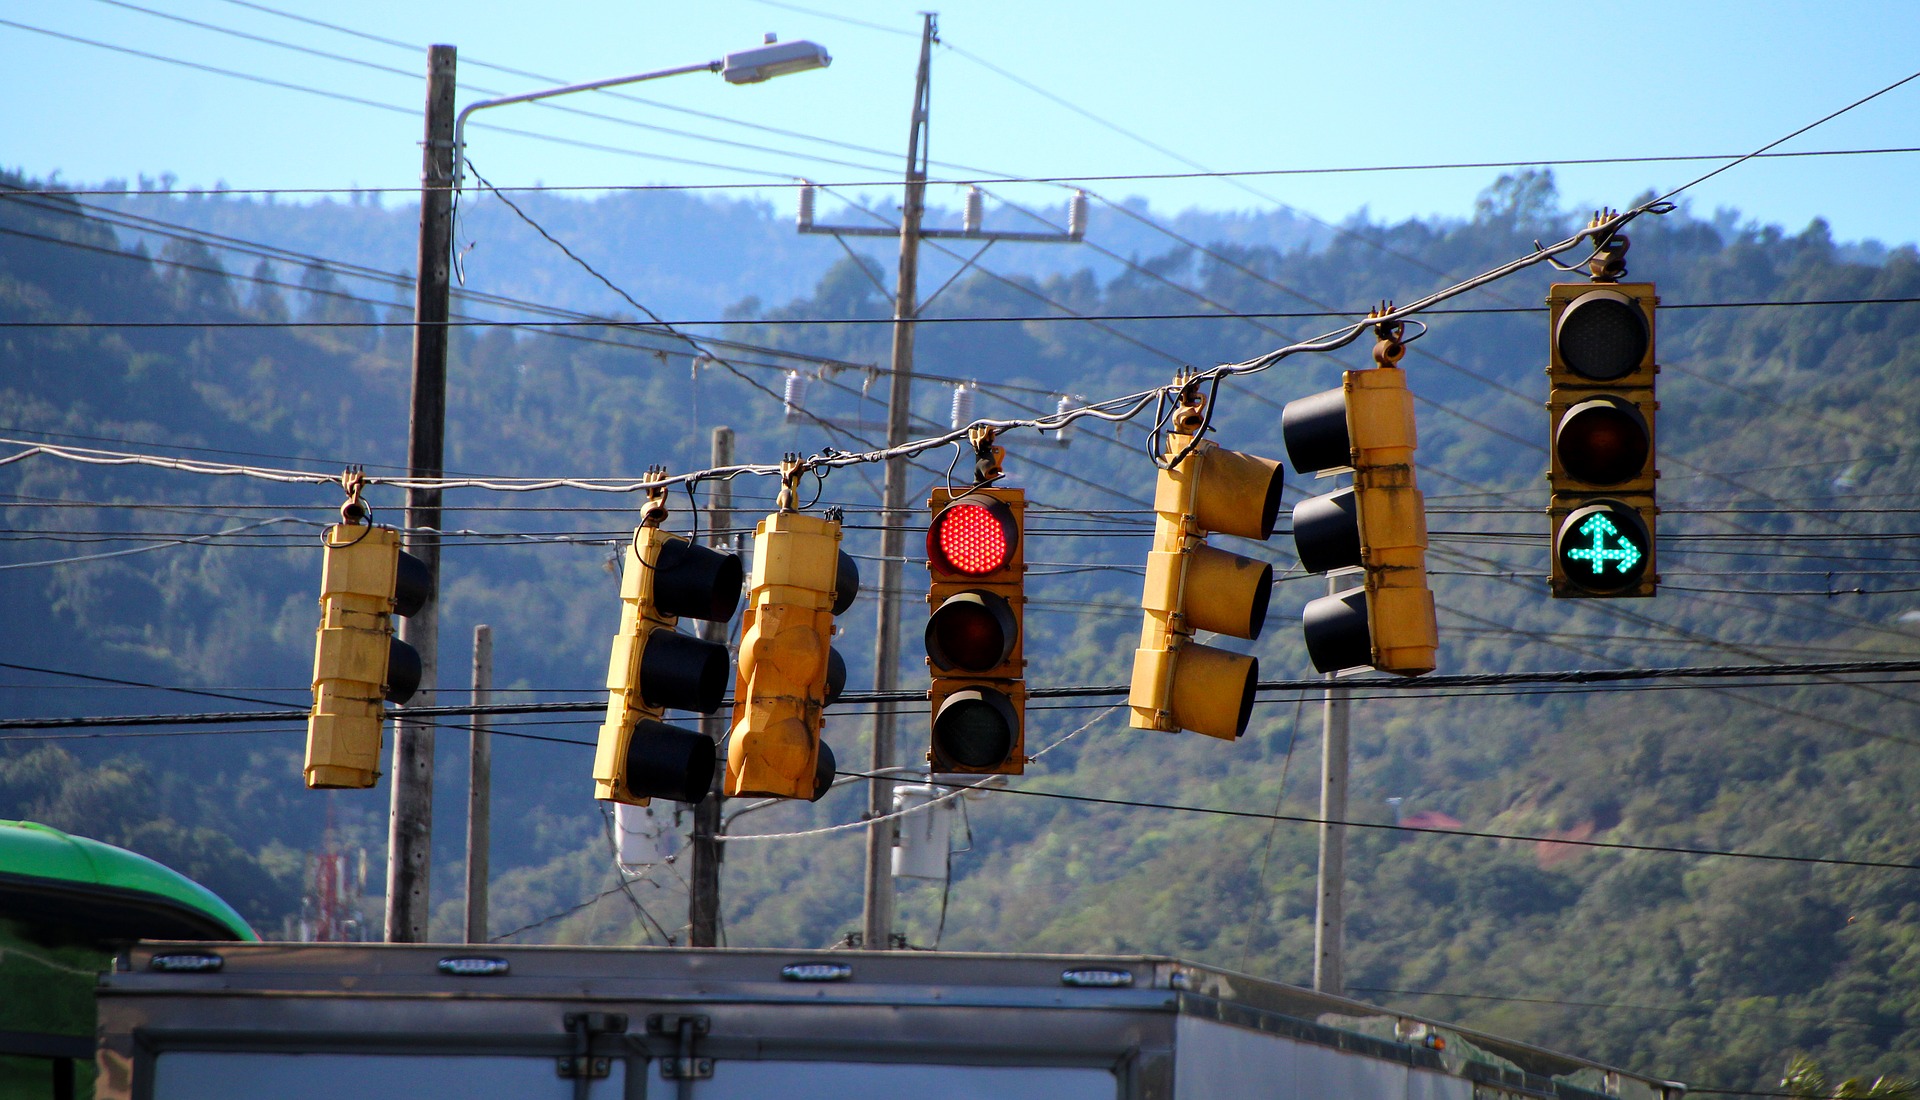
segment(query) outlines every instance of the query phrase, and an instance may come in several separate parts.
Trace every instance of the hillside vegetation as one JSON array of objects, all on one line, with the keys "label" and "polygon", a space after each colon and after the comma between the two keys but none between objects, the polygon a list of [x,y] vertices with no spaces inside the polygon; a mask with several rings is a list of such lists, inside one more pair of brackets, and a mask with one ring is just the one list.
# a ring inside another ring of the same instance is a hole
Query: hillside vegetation
[{"label": "hillside vegetation", "polygon": [[[1838,1075],[1920,1072],[1920,871],[1831,862],[1918,864],[1911,793],[1920,783],[1920,692],[1905,677],[1637,681],[1596,687],[1359,689],[1353,709],[1353,820],[1390,825],[1398,814],[1544,842],[1361,828],[1349,840],[1349,984],[1356,996],[1705,1087],[1774,1089],[1790,1054],[1807,1054]],[[1545,326],[1544,265],[1448,304],[1409,354],[1446,673],[1911,658],[1918,650],[1914,423],[1920,404],[1920,308],[1916,251],[1834,243],[1822,222],[1795,233],[1682,211],[1632,226],[1631,274],[1660,288],[1661,595],[1650,601],[1551,601],[1546,592]],[[398,295],[317,266],[265,262],[178,239],[132,255],[116,230],[64,199],[0,202],[0,456],[33,442],[336,474],[351,462],[383,475],[404,463],[409,352]],[[1069,700],[1029,711],[1028,751],[1047,750],[1011,790],[969,797],[950,884],[906,887],[901,926],[921,948],[1167,953],[1304,985],[1311,973],[1316,833],[1317,806],[1318,690],[1267,692],[1240,742],[1133,732],[1109,701]],[[36,456],[0,468],[1,714],[216,712],[306,705],[321,530],[341,501],[334,489]],[[978,416],[1032,415],[1062,394],[1101,398],[1164,384],[1178,367],[1241,360],[1322,330],[1382,299],[1405,300],[1569,234],[1586,215],[1559,209],[1550,175],[1501,178],[1470,220],[1348,225],[1311,248],[1225,244],[1141,254],[1117,275],[964,276],[935,300],[920,334],[914,409],[924,429],[947,421],[952,378],[979,383]],[[801,298],[739,302],[726,338],[826,357],[796,418],[778,402],[791,360],[736,349],[720,364],[616,327],[455,330],[446,468],[484,474],[609,477],[705,466],[711,428],[732,426],[743,461],[869,445],[884,413],[886,325],[816,323],[888,317],[887,272],[842,258]],[[147,853],[209,884],[271,935],[300,904],[304,859],[326,831],[382,859],[388,791],[309,793],[299,783],[299,724],[11,738],[0,749],[0,816],[35,819]],[[571,491],[522,494],[450,491],[441,608],[443,699],[461,696],[473,625],[492,625],[501,699],[594,700],[619,609],[610,558],[635,522],[637,500]],[[1152,478],[1145,422],[1073,425],[1067,447],[1010,432],[1007,470],[1038,502],[1030,528],[1029,682],[1108,686],[1128,679]],[[618,892],[586,747],[598,716],[568,713],[495,723],[494,929],[525,942],[639,943],[684,924],[684,884],[676,864]],[[723,872],[729,944],[824,947],[859,925],[860,830],[731,843]],[[1282,458],[1278,408],[1367,362],[1358,350],[1296,359],[1223,387],[1214,427],[1224,445]],[[457,936],[465,737],[443,728],[434,875],[435,935]],[[1253,551],[1285,570],[1258,653],[1264,680],[1309,678],[1295,616],[1326,582],[1294,570],[1289,539]],[[878,467],[849,467],[823,481],[820,503],[847,507],[852,550],[877,554]],[[781,833],[858,820],[866,795],[858,787],[740,819],[734,831]],[[870,595],[845,618],[854,689],[872,682]],[[851,706],[827,722],[844,769],[866,764],[867,717]],[[771,483],[735,481],[742,530],[772,505]],[[1183,314],[1183,320],[1062,322],[1056,306],[1091,316]],[[949,453],[921,458],[914,493],[943,481]],[[903,720],[904,763],[924,750],[924,716]],[[378,489],[378,520],[399,522],[399,494]],[[1176,805],[1171,809],[1059,800],[1043,793]],[[285,319],[358,322],[357,327],[256,327]],[[617,239],[630,226],[580,224],[569,231]],[[923,683],[918,648],[909,644],[903,682]],[[726,218],[715,219],[709,255],[727,254]],[[1581,847],[1553,839],[1729,854]],[[905,636],[917,638],[921,611],[909,595]],[[1294,476],[1288,503],[1320,487]]]}]

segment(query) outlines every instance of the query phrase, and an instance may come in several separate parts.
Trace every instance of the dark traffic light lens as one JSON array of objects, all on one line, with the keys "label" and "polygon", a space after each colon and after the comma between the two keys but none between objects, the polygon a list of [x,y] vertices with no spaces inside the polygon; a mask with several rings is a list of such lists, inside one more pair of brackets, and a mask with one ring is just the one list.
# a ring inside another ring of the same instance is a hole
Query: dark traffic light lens
[{"label": "dark traffic light lens", "polygon": [[976,494],[956,499],[935,516],[928,530],[928,555],[935,569],[944,572],[956,572],[970,576],[984,576],[1006,568],[1018,546],[1019,531],[1011,510],[1005,502],[984,495]]},{"label": "dark traffic light lens", "polygon": [[963,768],[987,768],[1003,765],[1013,750],[1018,720],[1010,701],[998,692],[987,690],[968,690],[955,693],[943,701],[933,720],[933,741],[938,759]]},{"label": "dark traffic light lens", "polygon": [[1019,629],[1009,602],[998,594],[981,591],[968,591],[949,597],[930,615],[925,635],[928,656],[937,669],[982,672],[995,668],[1011,655]]},{"label": "dark traffic light lens", "polygon": [[1587,379],[1602,382],[1617,380],[1639,369],[1647,354],[1651,335],[1646,317],[1632,301],[1616,291],[1597,290],[1574,301],[1563,311],[1555,332],[1556,347],[1567,368]]},{"label": "dark traffic light lens", "polygon": [[1638,586],[1648,567],[1652,546],[1649,527],[1636,510],[1620,501],[1601,501],[1572,511],[1556,530],[1554,551],[1566,580],[1589,593],[1599,595],[1621,593]]},{"label": "dark traffic light lens", "polygon": [[1645,419],[1631,403],[1616,397],[1602,395],[1570,408],[1562,417],[1555,431],[1556,452],[1563,469],[1578,480],[1595,485],[1615,485],[1635,477],[1645,469],[1650,455],[1650,431]]}]

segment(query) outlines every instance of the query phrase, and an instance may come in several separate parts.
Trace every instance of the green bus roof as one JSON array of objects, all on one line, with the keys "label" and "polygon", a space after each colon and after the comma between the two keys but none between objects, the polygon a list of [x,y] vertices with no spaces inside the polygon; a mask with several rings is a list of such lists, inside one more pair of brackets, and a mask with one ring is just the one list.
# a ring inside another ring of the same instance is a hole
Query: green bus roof
[{"label": "green bus roof", "polygon": [[0,820],[0,916],[37,924],[95,940],[172,939],[257,941],[259,937],[239,914],[213,892],[156,861],[124,849],[31,822]]}]

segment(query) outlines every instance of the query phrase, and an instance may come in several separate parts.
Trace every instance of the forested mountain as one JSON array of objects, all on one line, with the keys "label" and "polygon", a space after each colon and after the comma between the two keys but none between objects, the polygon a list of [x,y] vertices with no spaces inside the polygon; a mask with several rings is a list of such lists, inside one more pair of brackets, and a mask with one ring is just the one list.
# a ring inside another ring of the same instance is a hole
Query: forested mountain
[{"label": "forested mountain", "polygon": [[[642,187],[585,199],[565,191],[507,191],[505,200],[474,180],[460,203],[457,230],[463,277],[491,292],[577,310],[631,309],[604,285],[574,265],[554,263],[554,249],[513,208],[540,222],[621,287],[645,288],[640,300],[664,316],[687,319],[720,317],[726,308],[750,296],[778,302],[809,294],[820,272],[847,253],[829,236],[796,233],[792,208],[773,209],[764,201]],[[85,200],[129,220],[143,218],[325,257],[387,273],[411,273],[416,260],[416,196],[367,191],[300,204],[175,188],[171,178],[142,178],[129,189],[124,181],[108,181],[102,189],[128,191]],[[1240,214],[1191,211],[1163,215],[1139,198],[1101,198],[1090,198],[1088,219],[1101,249],[1031,248],[998,249],[991,266],[1007,273],[1043,277],[1089,269],[1104,278],[1122,271],[1126,260],[1165,251],[1170,230],[1190,240],[1286,248],[1324,241],[1330,230],[1288,210]],[[850,194],[842,206],[829,195],[819,202],[819,225],[875,226],[898,223],[897,197]],[[1058,231],[1068,222],[1064,192],[1060,202],[1032,209],[991,205],[987,229]],[[951,188],[936,188],[929,198],[927,226],[958,226],[960,195]],[[898,247],[893,239],[846,238],[849,249],[891,266]],[[951,268],[957,255],[944,246],[927,247],[928,269]]]},{"label": "forested mountain", "polygon": [[[1794,1051],[1841,1073],[1920,1073],[1920,873],[1910,792],[1920,783],[1911,677],[1793,677],[1355,691],[1352,819],[1428,830],[1355,829],[1349,856],[1349,983],[1357,996],[1711,1088],[1773,1088]],[[1444,673],[1910,658],[1920,646],[1912,544],[1920,380],[1920,254],[1833,242],[1822,222],[1796,232],[1682,211],[1632,226],[1631,275],[1660,285],[1661,594],[1652,601],[1553,601],[1546,595],[1545,378],[1544,264],[1434,312],[1404,364],[1417,399]],[[393,472],[404,460],[408,351],[398,288],[367,290],[344,270],[164,236],[129,256],[129,231],[66,199],[0,198],[0,460],[41,444],[280,470]],[[970,799],[950,885],[906,888],[901,922],[915,946],[1168,953],[1304,984],[1312,961],[1318,732],[1318,690],[1269,692],[1241,741],[1133,732],[1109,701],[1066,700],[1029,711],[1029,775]],[[322,528],[341,501],[337,489],[99,461],[113,456],[69,449],[0,465],[1,714],[194,712],[305,705]],[[1136,250],[1117,269],[963,276],[934,300],[920,333],[914,408],[922,430],[946,425],[954,380],[979,384],[975,415],[1004,417],[1163,385],[1180,366],[1246,360],[1391,298],[1404,301],[1568,235],[1586,215],[1560,209],[1548,175],[1501,178],[1469,220],[1376,224],[1355,218],[1323,238]],[[710,428],[733,426],[744,461],[869,445],[884,408],[887,325],[888,314],[885,265],[713,248],[700,264],[787,264],[798,294],[741,281],[724,339],[711,356],[620,326],[455,329],[446,467],[475,474],[605,477],[705,466]],[[0,816],[33,818],[148,853],[208,883],[269,932],[299,906],[304,862],[330,821],[346,843],[383,855],[388,791],[313,793],[299,783],[300,725],[20,735],[0,746]],[[595,699],[619,608],[611,558],[636,521],[635,499],[567,490],[521,494],[451,490],[441,595],[443,695],[458,698],[473,624],[494,628],[497,690],[512,701]],[[1108,686],[1128,679],[1153,473],[1143,419],[1116,427],[1082,420],[1061,445],[1024,431],[1005,435],[1010,480],[1031,490],[1029,682]],[[527,942],[642,943],[683,923],[684,885],[674,864],[619,892],[586,749],[597,715],[497,722],[494,928]],[[823,946],[858,925],[861,830],[729,843],[723,888],[729,944]],[[1281,458],[1278,407],[1367,362],[1358,350],[1289,360],[1223,387],[1215,427],[1224,445]],[[463,736],[441,733],[434,933],[457,935]],[[1265,680],[1310,677],[1294,615],[1326,582],[1286,570],[1258,653]],[[848,508],[851,550],[877,554],[878,467],[851,466],[824,479],[820,502]],[[859,787],[739,819],[732,831],[776,834],[857,821]],[[531,216],[567,242],[620,236],[551,196]],[[871,681],[872,598],[845,616],[855,689]],[[864,764],[868,721],[850,706],[827,721],[843,767]],[[532,298],[576,274],[557,251],[530,262],[511,296]],[[725,241],[727,218],[787,227],[763,212],[691,204],[683,216]],[[187,224],[216,200],[146,196],[142,215]],[[228,237],[265,238],[280,208],[252,207],[223,222]],[[772,485],[737,480],[741,527],[772,506]],[[299,252],[380,256],[389,243],[312,238]],[[920,458],[916,492],[944,481],[947,452]],[[808,384],[802,413],[778,400],[796,367]],[[410,212],[381,211],[386,238],[411,239]],[[377,489],[378,520],[398,522],[398,493]],[[1286,537],[1248,551],[1293,566]],[[901,738],[918,760],[926,722],[909,718]],[[669,292],[628,271],[640,301]],[[911,644],[904,682],[925,676]],[[1295,475],[1288,501],[1319,489]]]}]

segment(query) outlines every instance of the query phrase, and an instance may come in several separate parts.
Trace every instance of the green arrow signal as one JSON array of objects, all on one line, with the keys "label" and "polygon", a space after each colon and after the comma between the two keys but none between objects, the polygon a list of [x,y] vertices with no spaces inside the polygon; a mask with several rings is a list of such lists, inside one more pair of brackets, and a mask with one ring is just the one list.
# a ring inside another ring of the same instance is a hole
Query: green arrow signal
[{"label": "green arrow signal", "polygon": [[[1590,546],[1568,549],[1564,556],[1568,559],[1587,562],[1596,575],[1604,575],[1608,562],[1614,562],[1623,577],[1645,556],[1631,539],[1621,533],[1614,523],[1604,514],[1595,514],[1586,519],[1577,529],[1577,533],[1592,540]],[[1618,546],[1608,546],[1608,538],[1617,539]]]}]

